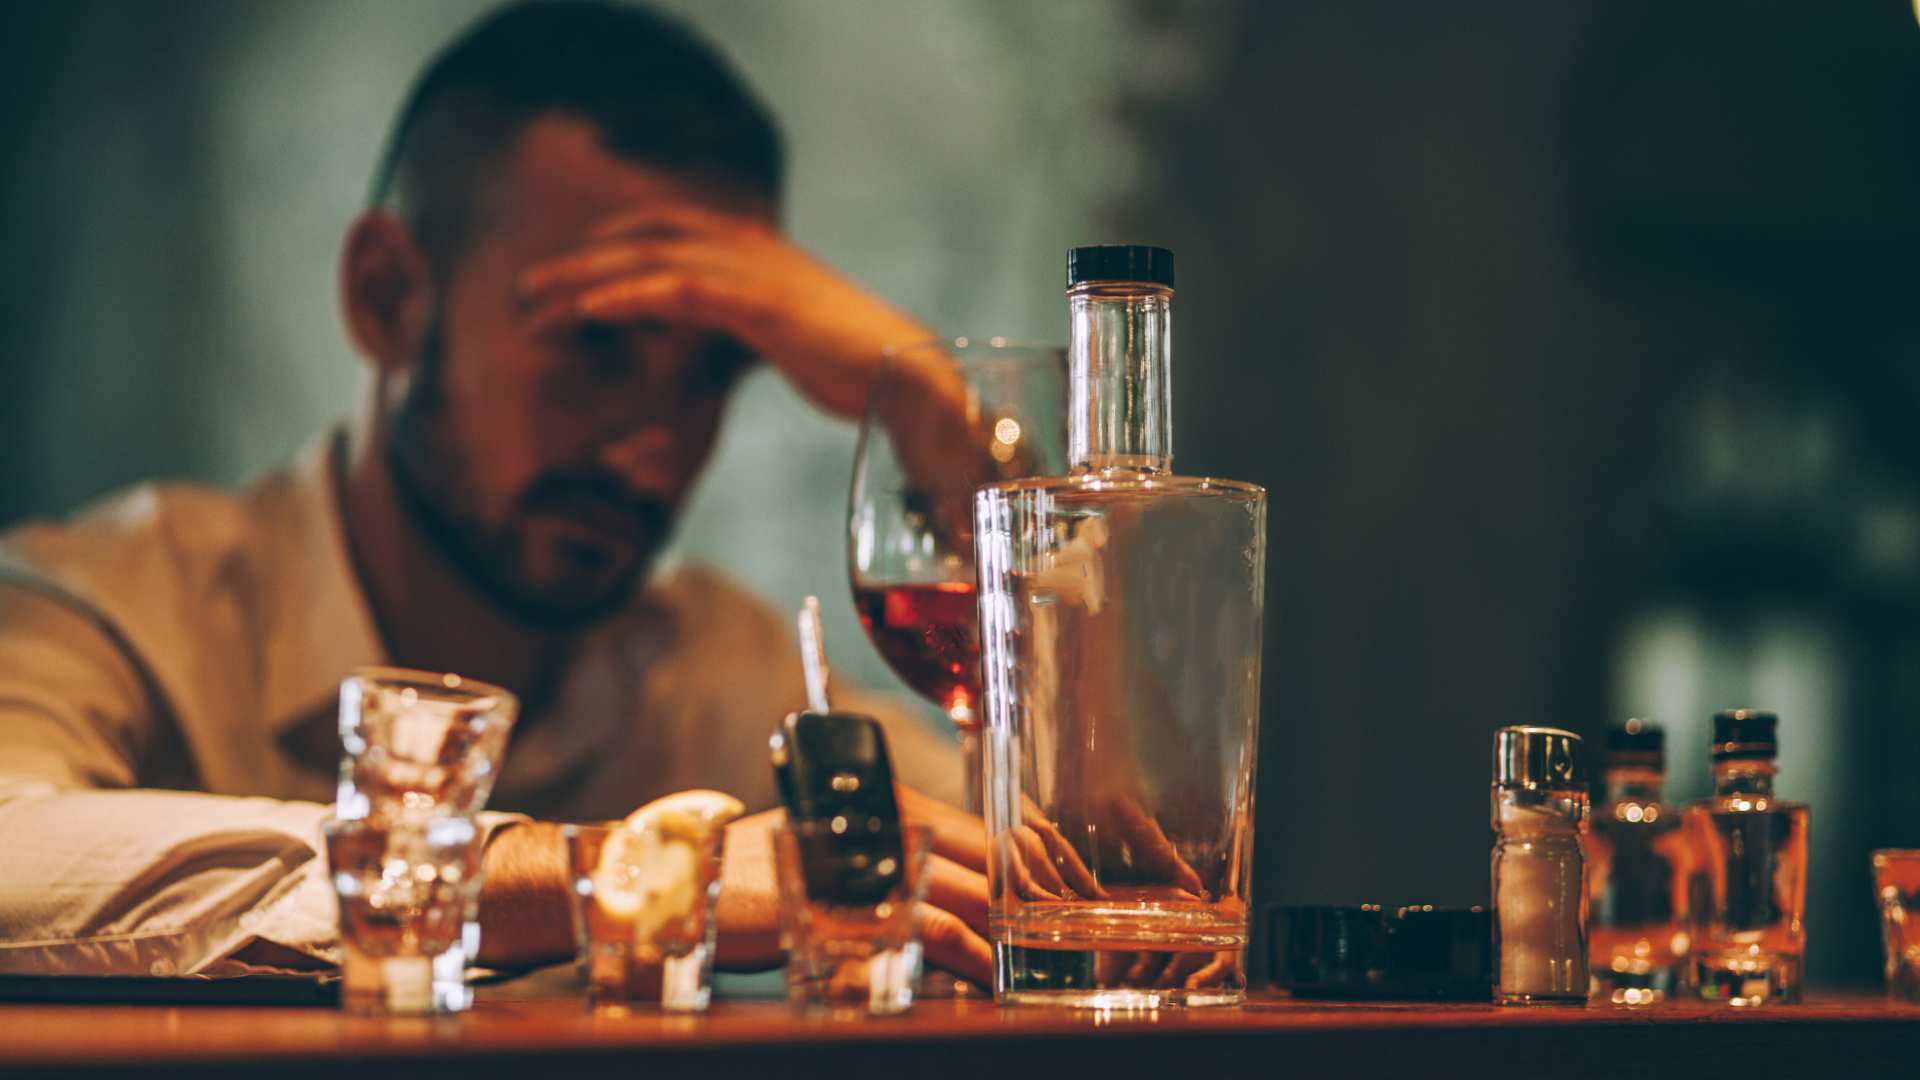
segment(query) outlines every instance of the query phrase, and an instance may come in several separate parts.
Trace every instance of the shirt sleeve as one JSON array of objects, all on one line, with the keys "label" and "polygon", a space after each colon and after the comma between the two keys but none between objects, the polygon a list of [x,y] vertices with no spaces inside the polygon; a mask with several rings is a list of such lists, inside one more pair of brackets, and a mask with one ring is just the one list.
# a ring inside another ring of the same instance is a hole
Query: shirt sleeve
[{"label": "shirt sleeve", "polygon": [[259,937],[311,955],[326,957],[335,938],[336,906],[325,872],[319,828],[331,808],[317,804],[139,789],[140,763],[152,749],[155,702],[140,673],[107,629],[78,608],[31,586],[0,581],[0,973],[170,974],[197,971]]}]

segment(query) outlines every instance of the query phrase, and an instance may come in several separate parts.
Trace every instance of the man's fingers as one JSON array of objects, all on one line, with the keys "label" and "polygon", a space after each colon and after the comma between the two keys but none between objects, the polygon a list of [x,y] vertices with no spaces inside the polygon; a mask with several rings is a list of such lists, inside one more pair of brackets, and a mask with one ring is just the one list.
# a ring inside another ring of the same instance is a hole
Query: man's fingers
[{"label": "man's fingers", "polygon": [[1023,823],[1040,837],[1046,848],[1051,865],[1057,870],[1064,888],[1068,888],[1083,898],[1095,899],[1104,898],[1106,894],[1089,868],[1053,822],[1047,818],[1031,800],[1023,800]]},{"label": "man's fingers", "polygon": [[579,311],[574,297],[569,294],[528,303],[521,314],[522,326],[529,337],[538,340],[560,340],[588,322]]},{"label": "man's fingers", "polygon": [[1189,979],[1197,972],[1208,966],[1214,959],[1213,954],[1196,952],[1172,954],[1165,968],[1161,971],[1157,985],[1162,988],[1180,988],[1190,986]]},{"label": "man's fingers", "polygon": [[1059,895],[1039,884],[1034,877],[1028,858],[1020,849],[1018,837],[1013,832],[997,837],[995,843],[1000,846],[1000,864],[1011,876],[1014,893],[1025,900],[1059,900]]},{"label": "man's fingers", "polygon": [[1208,895],[1204,884],[1197,873],[1181,856],[1155,820],[1131,797],[1117,796],[1108,803],[1110,819],[1117,832],[1131,847],[1136,868],[1160,875],[1169,883],[1200,898]]},{"label": "man's fingers", "polygon": [[1054,866],[1047,846],[1039,834],[1029,827],[1021,826],[1012,830],[1017,849],[1016,853],[1021,863],[1029,872],[1035,884],[1045,889],[1056,898],[1065,892],[1067,887]]},{"label": "man's fingers", "polygon": [[524,331],[534,339],[558,338],[588,324],[615,326],[636,323],[690,324],[733,336],[754,349],[760,345],[753,337],[761,328],[765,297],[762,289],[742,276],[715,265],[647,263],[610,278],[597,278],[585,289],[556,288],[519,296],[520,318]]},{"label": "man's fingers", "polygon": [[1092,871],[1088,868],[1078,852],[1061,832],[1055,822],[1048,817],[1032,799],[1022,796],[1022,822],[1041,837],[1047,848],[1053,863],[1061,875],[1066,886],[1084,898],[1103,898],[1105,894]]},{"label": "man's fingers", "polygon": [[766,220],[757,217],[678,202],[653,204],[610,215],[590,228],[589,235],[597,240],[618,237],[670,237],[698,233],[744,235],[771,235],[774,231]]},{"label": "man's fingers", "polygon": [[555,291],[584,287],[616,275],[657,268],[672,264],[671,251],[652,246],[621,244],[578,252],[536,264],[523,271],[515,280],[516,293],[523,303]]},{"label": "man's fingers", "polygon": [[933,906],[957,915],[978,932],[984,933],[987,927],[988,893],[986,879],[981,875],[937,855],[929,859],[927,870],[929,877],[927,900]]},{"label": "man's fingers", "polygon": [[986,870],[987,841],[984,823],[981,819],[906,786],[896,784],[896,799],[903,818],[911,823],[927,825],[932,830],[934,853],[981,874]]},{"label": "man's fingers", "polygon": [[1134,954],[1134,961],[1123,977],[1123,985],[1131,987],[1153,987],[1158,985],[1158,976],[1166,967],[1170,954],[1148,951]]},{"label": "man's fingers", "polygon": [[924,905],[921,914],[921,936],[926,958],[935,965],[956,975],[980,985],[991,985],[993,966],[993,953],[985,939],[968,927],[961,918],[949,911],[930,905]]},{"label": "man's fingers", "polygon": [[693,325],[730,334],[751,348],[762,349],[764,296],[750,282],[724,273],[676,268],[620,278],[581,293],[570,302],[572,315],[580,321],[616,324],[646,320]]},{"label": "man's fingers", "polygon": [[513,283],[517,300],[524,306],[551,294],[585,289],[619,277],[679,269],[740,276],[767,269],[768,256],[764,249],[679,238],[632,240],[600,244],[539,262],[522,270]]},{"label": "man's fingers", "polygon": [[936,851],[928,861],[928,900],[921,908],[921,935],[927,961],[960,977],[985,985],[992,979],[993,954],[983,936],[987,928],[988,890],[985,876],[985,833],[981,820],[906,787],[896,785],[896,798],[904,820],[931,827]]},{"label": "man's fingers", "polygon": [[1184,987],[1188,989],[1212,988],[1225,985],[1238,979],[1239,970],[1237,955],[1232,953],[1216,954],[1211,961],[1186,977]]}]

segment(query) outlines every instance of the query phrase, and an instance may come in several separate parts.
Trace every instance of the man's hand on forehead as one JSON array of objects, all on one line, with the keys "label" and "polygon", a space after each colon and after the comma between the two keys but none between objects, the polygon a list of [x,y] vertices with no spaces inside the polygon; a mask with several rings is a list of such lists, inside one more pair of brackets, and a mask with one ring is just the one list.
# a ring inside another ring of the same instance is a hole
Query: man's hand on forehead
[{"label": "man's hand on forehead", "polygon": [[885,346],[931,337],[920,324],[785,240],[765,218],[679,204],[625,210],[593,225],[580,248],[524,268],[515,284],[528,332],[538,337],[570,333],[583,323],[693,325],[737,340],[775,365],[815,404],[840,416],[855,417],[864,406],[867,388]]},{"label": "man's hand on forehead", "polygon": [[677,204],[623,211],[592,224],[579,248],[529,266],[516,278],[516,294],[524,301],[602,284],[609,276],[668,264],[675,254],[693,254],[705,247],[728,240],[780,239],[770,224],[758,217]]}]

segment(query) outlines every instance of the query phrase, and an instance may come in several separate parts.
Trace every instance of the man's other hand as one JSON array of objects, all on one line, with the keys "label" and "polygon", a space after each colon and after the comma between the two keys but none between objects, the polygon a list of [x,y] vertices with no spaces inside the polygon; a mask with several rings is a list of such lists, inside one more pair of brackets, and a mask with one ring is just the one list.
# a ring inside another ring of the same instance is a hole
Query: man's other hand
[{"label": "man's other hand", "polygon": [[[928,866],[930,880],[920,923],[926,957],[937,966],[985,986],[991,982],[993,959],[985,937],[987,916],[986,841],[981,820],[902,786],[896,789],[903,823],[930,827],[933,849]],[[775,810],[744,818],[728,827],[719,904],[718,964],[733,969],[760,969],[780,964],[778,893],[775,872],[773,829],[784,821],[784,812]]]}]

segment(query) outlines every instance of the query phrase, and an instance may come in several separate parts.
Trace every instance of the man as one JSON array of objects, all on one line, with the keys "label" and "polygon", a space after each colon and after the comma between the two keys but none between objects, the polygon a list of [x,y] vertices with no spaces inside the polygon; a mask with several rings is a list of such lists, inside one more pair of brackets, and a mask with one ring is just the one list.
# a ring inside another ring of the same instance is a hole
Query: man
[{"label": "man", "polygon": [[[708,47],[662,16],[601,2],[512,6],[482,21],[432,61],[400,113],[367,210],[349,227],[339,265],[342,318],[372,374],[370,395],[351,421],[239,495],[151,485],[108,500],[67,524],[24,527],[0,540],[0,971],[169,972],[247,963],[300,964],[331,956],[335,908],[316,847],[337,767],[334,687],[347,669],[376,662],[461,673],[507,686],[524,705],[493,805],[544,819],[610,818],[671,789],[717,786],[763,808],[773,802],[765,736],[803,697],[786,621],[709,569],[651,565],[710,450],[731,386],[751,356],[764,357],[821,409],[852,416],[885,343],[927,336],[920,326],[783,240],[776,229],[782,150],[765,112]],[[554,827],[517,819],[489,838],[481,960],[498,966],[543,961],[570,953],[563,860]],[[928,954],[967,976],[985,977],[983,850],[979,823],[908,791],[905,810],[937,829]],[[778,962],[768,815],[732,827],[721,913],[721,962],[746,968]],[[954,791],[959,769],[949,749],[909,720],[889,726],[899,773],[925,790]]]}]

